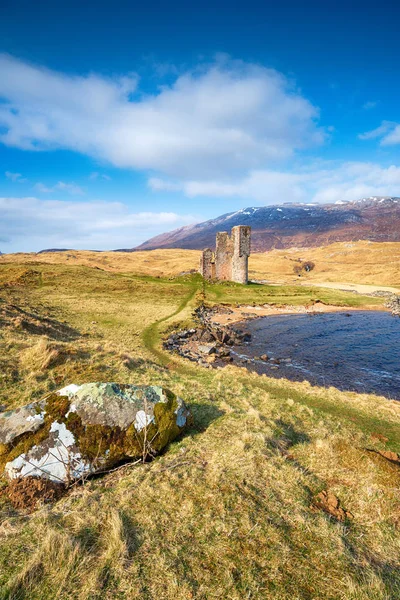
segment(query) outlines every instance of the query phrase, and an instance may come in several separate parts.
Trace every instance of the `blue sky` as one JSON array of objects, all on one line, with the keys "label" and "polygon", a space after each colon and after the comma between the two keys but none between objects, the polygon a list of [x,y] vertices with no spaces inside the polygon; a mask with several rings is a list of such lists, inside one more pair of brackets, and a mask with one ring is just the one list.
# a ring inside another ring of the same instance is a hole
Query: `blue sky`
[{"label": "blue sky", "polygon": [[398,108],[400,48],[398,41],[399,6],[392,2],[240,2],[155,2],[144,5],[133,1],[64,3],[3,0],[0,9],[0,244],[1,252],[36,251],[46,247],[107,248],[132,247],[161,232],[244,207],[293,201],[308,202],[332,202],[372,195],[400,195],[400,117]]}]

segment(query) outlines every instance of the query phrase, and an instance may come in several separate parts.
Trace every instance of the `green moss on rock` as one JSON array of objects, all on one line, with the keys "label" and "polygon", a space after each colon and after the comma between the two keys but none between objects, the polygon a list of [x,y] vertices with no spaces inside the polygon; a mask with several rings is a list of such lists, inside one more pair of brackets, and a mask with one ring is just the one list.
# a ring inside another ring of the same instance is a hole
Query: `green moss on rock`
[{"label": "green moss on rock", "polygon": [[24,433],[13,436],[11,443],[0,446],[0,469],[12,478],[27,474],[58,480],[76,479],[82,473],[92,473],[110,468],[124,460],[155,456],[183,431],[191,422],[191,415],[183,401],[170,391],[157,386],[140,386],[97,383],[78,386],[69,386],[58,392],[50,394],[45,400],[21,409],[23,417],[34,424],[34,430],[27,431],[23,420],[18,414],[18,425]]},{"label": "green moss on rock", "polygon": [[46,403],[45,407],[46,415],[46,420],[50,419],[54,421],[60,421],[64,419],[70,408],[70,404],[71,402],[69,397],[65,395],[61,395],[55,392],[46,398]]}]

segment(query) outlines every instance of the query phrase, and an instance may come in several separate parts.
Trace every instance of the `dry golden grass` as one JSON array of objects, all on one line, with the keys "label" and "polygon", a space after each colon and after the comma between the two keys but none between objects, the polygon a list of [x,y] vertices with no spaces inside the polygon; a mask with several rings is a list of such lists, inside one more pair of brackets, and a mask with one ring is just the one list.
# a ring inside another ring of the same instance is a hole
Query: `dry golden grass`
[{"label": "dry golden grass", "polygon": [[[264,254],[254,254],[250,259],[250,276],[254,278],[283,282],[301,281],[322,283],[324,282],[364,284],[369,284],[375,286],[400,286],[400,243],[375,243],[366,241],[347,243],[336,243],[320,248],[274,250]],[[294,275],[293,269],[299,259],[303,261],[311,261],[315,263],[315,268],[309,273],[300,278]]]},{"label": "dry golden grass", "polygon": [[[12,508],[5,497],[0,498],[0,598],[11,600],[109,600],[113,599],[177,600],[242,599],[307,600],[322,598],[330,600],[389,600],[400,597],[400,468],[365,448],[400,450],[400,404],[381,398],[262,377],[232,366],[219,371],[207,370],[166,354],[160,349],[159,332],[190,321],[200,284],[199,278],[157,279],[107,272],[79,265],[7,264],[0,266],[0,305],[10,302],[67,323],[82,335],[73,341],[59,341],[10,325],[0,328],[0,403],[14,407],[69,383],[98,380],[167,385],[191,405],[196,426],[151,463],[117,471],[79,487],[58,502],[27,515]],[[320,298],[339,303],[365,303],[371,299],[324,290],[285,287],[218,285],[206,289],[210,301],[238,302],[307,302]],[[332,490],[355,518],[344,525],[311,508],[313,495],[324,489]],[[74,349],[74,356],[53,354]]]},{"label": "dry golden grass", "polygon": [[38,254],[32,253],[21,253],[4,255],[0,256],[0,264],[5,263],[23,264],[32,263],[56,264],[73,266],[77,265],[95,267],[111,272],[130,273],[141,275],[159,276],[163,277],[176,276],[183,272],[193,269],[198,269],[200,252],[195,250],[164,249],[160,250],[133,252],[114,252],[72,251],[43,253]]},{"label": "dry golden grass", "polygon": [[[377,243],[366,241],[336,243],[320,248],[308,248],[275,250],[265,253],[258,253],[251,256],[249,266],[251,278],[268,280],[274,282],[318,282],[369,284],[375,286],[400,286],[400,243]],[[96,267],[107,271],[143,275],[169,277],[198,268],[200,252],[195,250],[163,249],[130,253],[118,252],[71,251],[56,253],[30,254],[17,254],[0,256],[0,264],[14,263],[18,264],[35,263],[77,265]],[[293,270],[299,259],[303,261],[309,260],[315,263],[315,269],[301,278],[296,277]]]}]

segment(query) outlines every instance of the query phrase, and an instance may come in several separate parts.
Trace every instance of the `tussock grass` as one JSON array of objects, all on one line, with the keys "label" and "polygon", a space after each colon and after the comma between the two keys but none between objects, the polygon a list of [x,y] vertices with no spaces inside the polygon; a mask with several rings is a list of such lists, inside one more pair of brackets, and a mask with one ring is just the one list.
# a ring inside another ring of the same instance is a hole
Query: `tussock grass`
[{"label": "tussock grass", "polygon": [[[28,277],[29,284],[21,285],[18,273],[29,270],[31,265],[7,264],[0,266],[1,299],[65,322],[81,334],[75,341],[59,342],[22,329],[0,328],[0,357],[8,375],[0,380],[0,402],[12,408],[68,383],[99,380],[165,385],[189,402],[196,425],[152,463],[123,469],[78,487],[58,502],[28,514],[12,509],[5,496],[0,496],[0,599],[21,600],[141,598],[146,599],[313,599],[388,600],[400,596],[400,468],[365,449],[370,448],[400,451],[400,404],[382,398],[313,387],[309,384],[270,379],[230,365],[222,370],[206,370],[164,352],[159,342],[163,332],[182,322],[188,324],[202,289],[198,277],[161,278],[113,273],[77,265],[34,265],[40,276]],[[311,303],[318,300],[334,303],[367,305],[372,299],[318,288],[218,285],[206,286],[208,302],[247,303]],[[325,488],[333,491],[355,518],[340,524],[324,513],[312,509],[313,496]],[[53,351],[73,350],[66,359],[47,362]]]},{"label": "tussock grass", "polygon": [[44,371],[63,364],[69,360],[72,360],[78,358],[78,354],[72,344],[63,344],[51,342],[43,337],[38,343],[33,346],[26,349],[21,355],[21,365],[34,371]]}]

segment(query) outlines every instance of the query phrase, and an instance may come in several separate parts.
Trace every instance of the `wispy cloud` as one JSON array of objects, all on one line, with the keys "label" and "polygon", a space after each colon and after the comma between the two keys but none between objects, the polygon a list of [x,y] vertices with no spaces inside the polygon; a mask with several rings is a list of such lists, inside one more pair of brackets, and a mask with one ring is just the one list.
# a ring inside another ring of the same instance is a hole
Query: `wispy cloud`
[{"label": "wispy cloud", "polygon": [[0,198],[0,248],[1,252],[24,251],[36,251],[46,248],[58,247],[88,249],[112,249],[124,247],[130,248],[163,231],[194,222],[199,219],[189,214],[179,214],[172,212],[132,212],[125,204],[114,202],[82,202],[47,200],[35,198]]},{"label": "wispy cloud", "polygon": [[364,103],[362,107],[365,110],[370,110],[376,107],[378,103],[375,101],[368,101]]},{"label": "wispy cloud", "polygon": [[23,174],[6,171],[5,174],[6,178],[12,181],[13,182],[24,183],[28,181],[27,179],[22,177],[22,175]]},{"label": "wispy cloud", "polygon": [[372,130],[359,135],[359,138],[363,140],[378,139],[380,138],[380,145],[385,146],[396,145],[400,143],[400,124],[392,121],[382,121],[381,125],[376,128]]},{"label": "wispy cloud", "polygon": [[116,166],[147,170],[173,177],[202,179],[220,174],[231,175],[274,164],[293,155],[296,151],[322,143],[326,133],[318,125],[319,112],[285,76],[274,70],[220,56],[213,63],[198,65],[195,69],[172,75],[172,82],[159,88],[155,94],[138,94],[138,77],[134,74],[111,78],[98,75],[72,76],[32,65],[4,54],[0,58],[0,94],[5,100],[0,106],[0,141],[7,145],[34,151],[64,148],[105,160]]},{"label": "wispy cloud", "polygon": [[110,181],[111,179],[112,178],[108,175],[103,173],[97,172],[92,172],[89,177],[89,180],[94,181],[100,179],[107,180],[105,181]]},{"label": "wispy cloud", "polygon": [[85,191],[78,185],[74,183],[68,183],[60,181],[53,186],[49,187],[39,181],[36,185],[35,183],[34,189],[39,192],[42,193],[66,192],[72,195],[84,195]]},{"label": "wispy cloud", "polygon": [[162,191],[173,192],[179,190],[189,198],[202,197],[232,197],[241,198],[244,203],[254,202],[258,204],[277,204],[285,202],[334,202],[338,200],[353,200],[364,196],[381,195],[399,195],[400,185],[400,167],[394,165],[384,168],[377,164],[364,162],[328,163],[321,162],[293,172],[265,170],[253,170],[244,177],[233,180],[190,180],[182,182],[150,178],[148,184],[154,192]]}]

